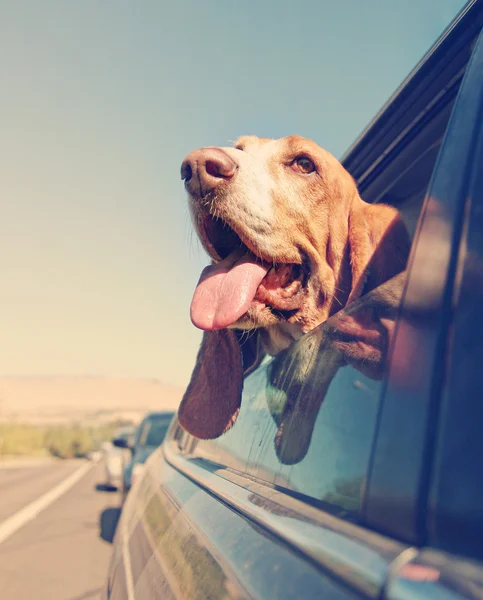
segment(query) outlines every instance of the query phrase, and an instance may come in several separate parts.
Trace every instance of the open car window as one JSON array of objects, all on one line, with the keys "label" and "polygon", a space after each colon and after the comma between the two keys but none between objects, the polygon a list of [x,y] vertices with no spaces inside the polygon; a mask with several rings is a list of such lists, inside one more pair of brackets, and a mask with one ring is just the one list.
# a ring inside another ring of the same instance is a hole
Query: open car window
[{"label": "open car window", "polygon": [[[266,359],[245,378],[240,412],[234,426],[215,440],[197,440],[179,427],[173,432],[180,451],[190,457],[214,464],[218,475],[233,471],[291,494],[347,519],[358,520],[376,438],[376,428],[390,359],[391,343],[398,325],[398,315],[405,291],[406,273],[401,273],[367,293],[275,357]],[[368,202],[390,204],[398,209],[413,243],[417,244],[427,191],[466,65],[468,48],[465,55],[454,60],[447,75],[449,82],[441,83],[436,75],[426,76],[427,88],[414,91],[413,103],[398,106],[408,121],[399,134],[386,139],[387,128],[380,126],[360,153],[350,154],[344,163],[356,179],[363,199]],[[408,348],[408,360],[417,361],[417,348]]]},{"label": "open car window", "polygon": [[206,441],[193,440],[190,446],[192,455],[230,468],[255,478],[302,495],[348,517],[357,515],[369,461],[382,382],[390,339],[394,329],[398,306],[404,285],[405,275],[401,274],[365,296],[345,310],[340,312],[276,357],[266,360],[245,379],[242,406],[237,422],[229,431],[218,439]]},{"label": "open car window", "polygon": [[[233,427],[217,439],[200,440],[188,435],[180,426],[175,434],[181,451],[222,468],[218,473],[222,475],[225,468],[286,491],[346,519],[358,521],[369,469],[385,375],[387,370],[391,340],[396,330],[398,313],[405,287],[406,271],[367,293],[275,357],[265,359],[255,370],[245,377],[240,413]],[[417,224],[436,156],[435,148],[442,137],[442,132],[431,133],[419,155],[415,155],[407,170],[407,180],[395,181],[394,195],[411,237],[417,240]],[[391,190],[387,189],[384,196],[388,199]]]},{"label": "open car window", "polygon": [[362,500],[369,470],[385,376],[389,361],[391,342],[396,329],[399,309],[405,288],[406,272],[402,272],[335,314],[328,320],[275,357],[267,357],[244,380],[241,408],[235,424],[223,436],[210,440],[197,440],[179,428],[176,434],[181,451],[217,466],[219,476],[227,469],[285,491],[346,519],[358,521],[362,511]]},{"label": "open car window", "polygon": [[[216,440],[197,440],[179,429],[178,435],[181,448],[195,458],[202,459],[287,491],[346,519],[358,520],[370,462],[391,340],[396,329],[398,312],[403,295],[406,276],[405,271],[363,296],[275,357],[265,359],[255,370],[245,377],[240,413],[233,427]],[[411,237],[417,238],[417,223],[442,136],[440,131],[431,131],[419,153],[414,156],[406,171],[406,179],[399,179],[384,194],[384,201],[390,200],[392,191],[394,203],[399,209]]]}]

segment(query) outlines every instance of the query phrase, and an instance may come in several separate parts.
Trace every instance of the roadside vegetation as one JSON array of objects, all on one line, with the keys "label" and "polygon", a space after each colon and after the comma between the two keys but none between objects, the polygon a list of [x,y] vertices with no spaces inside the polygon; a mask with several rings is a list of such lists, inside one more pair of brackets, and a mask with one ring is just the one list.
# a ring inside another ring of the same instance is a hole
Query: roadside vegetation
[{"label": "roadside vegetation", "polygon": [[102,442],[112,439],[115,431],[120,423],[114,423],[97,427],[81,425],[81,424],[47,426],[38,426],[29,424],[13,423],[0,423],[0,457],[11,456],[30,456],[34,457],[51,456],[62,458],[72,458],[85,456],[91,451],[97,450]]}]

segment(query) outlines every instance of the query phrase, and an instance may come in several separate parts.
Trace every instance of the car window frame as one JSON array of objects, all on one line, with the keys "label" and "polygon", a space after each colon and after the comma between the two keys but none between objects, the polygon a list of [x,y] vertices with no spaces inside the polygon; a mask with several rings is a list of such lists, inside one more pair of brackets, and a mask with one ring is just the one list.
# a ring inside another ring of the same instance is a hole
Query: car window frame
[{"label": "car window frame", "polygon": [[[480,540],[483,533],[483,519],[474,517],[480,514],[483,490],[481,485],[476,485],[481,478],[481,457],[483,453],[483,437],[474,435],[474,428],[483,418],[481,399],[475,392],[483,390],[483,372],[470,360],[463,360],[469,344],[474,357],[482,347],[477,336],[467,339],[466,331],[476,332],[475,319],[481,320],[481,300],[483,293],[480,262],[483,255],[483,176],[481,167],[483,161],[483,68],[483,32],[472,56],[472,66],[475,76],[467,83],[472,86],[474,104],[473,125],[473,151],[468,161],[468,167],[461,241],[457,258],[455,287],[453,293],[454,310],[447,353],[447,369],[443,383],[438,428],[434,450],[425,522],[428,542],[446,551],[451,551],[483,561],[483,553]],[[466,490],[464,494],[457,493],[458,488]]]},{"label": "car window frame", "polygon": [[[391,362],[382,404],[364,505],[365,522],[376,530],[411,544],[424,545],[427,541],[426,520],[431,466],[438,426],[438,418],[445,367],[445,358],[450,328],[457,263],[465,212],[469,175],[475,159],[476,129],[474,125],[480,114],[479,97],[475,90],[483,86],[483,81],[477,69],[482,48],[482,33],[473,51],[450,118],[428,190],[424,208],[412,249],[405,292],[392,349]],[[401,364],[405,357],[408,340],[420,351],[417,362],[418,385],[416,390],[407,385],[407,379],[400,384],[401,372],[409,378],[410,369]],[[438,252],[432,251],[436,239],[438,243]],[[432,276],[429,284],[428,272]]]}]

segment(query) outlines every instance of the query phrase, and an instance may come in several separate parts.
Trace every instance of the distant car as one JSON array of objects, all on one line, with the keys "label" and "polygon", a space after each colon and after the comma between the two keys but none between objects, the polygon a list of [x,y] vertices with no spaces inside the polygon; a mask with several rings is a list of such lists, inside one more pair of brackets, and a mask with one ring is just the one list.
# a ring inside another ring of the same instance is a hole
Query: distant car
[{"label": "distant car", "polygon": [[133,440],[136,430],[134,426],[128,426],[118,430],[113,438],[113,442],[123,440],[126,445],[121,447],[110,442],[104,442],[101,446],[102,459],[104,463],[104,469],[105,477],[104,484],[106,488],[115,489],[122,489],[123,472],[126,459],[126,453],[119,449],[129,447]]},{"label": "distant car", "polygon": [[[123,482],[122,489],[122,501],[124,501],[129,491],[136,479],[138,479],[144,470],[144,464],[149,457],[163,441],[175,413],[171,411],[165,411],[163,412],[151,412],[146,415],[138,427],[135,434],[134,442],[131,448],[132,456],[130,460],[124,464]],[[113,442],[116,447],[123,448],[128,447],[122,439],[115,439]]]},{"label": "distant car", "polygon": [[97,463],[101,461],[102,459],[102,452],[99,450],[94,450],[87,453],[87,459],[91,461],[92,462]]}]

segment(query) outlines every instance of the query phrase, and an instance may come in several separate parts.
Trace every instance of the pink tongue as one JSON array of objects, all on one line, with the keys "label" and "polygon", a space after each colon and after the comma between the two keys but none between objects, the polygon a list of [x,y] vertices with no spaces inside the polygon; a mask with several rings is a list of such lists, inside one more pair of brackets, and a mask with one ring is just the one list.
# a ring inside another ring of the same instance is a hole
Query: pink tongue
[{"label": "pink tongue", "polygon": [[233,324],[247,311],[255,295],[259,285],[270,267],[256,263],[253,255],[244,254],[239,250],[235,250],[221,262],[205,268],[202,273],[194,294],[191,305],[191,320],[196,327],[205,330],[212,330],[221,329]]}]

